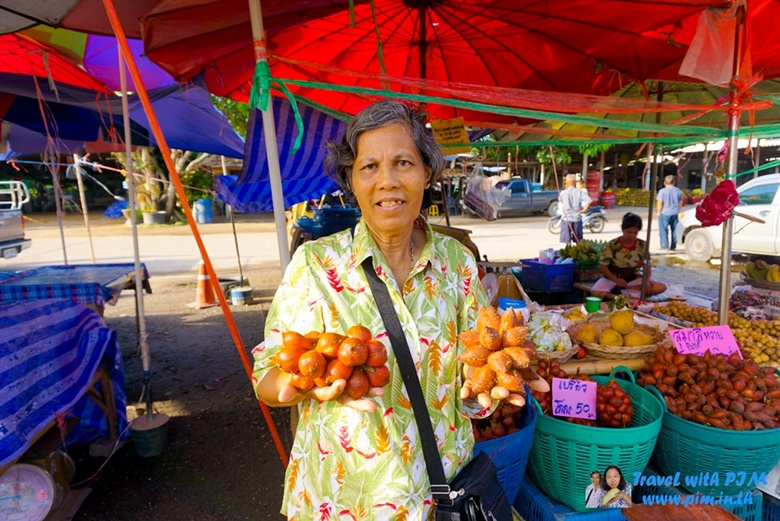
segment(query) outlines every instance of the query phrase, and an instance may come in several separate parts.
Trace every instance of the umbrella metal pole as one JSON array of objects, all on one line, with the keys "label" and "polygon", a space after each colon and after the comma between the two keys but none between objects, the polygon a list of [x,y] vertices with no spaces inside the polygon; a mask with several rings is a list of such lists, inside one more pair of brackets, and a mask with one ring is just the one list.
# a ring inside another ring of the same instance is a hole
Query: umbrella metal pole
[{"label": "umbrella metal pole", "polygon": [[[648,219],[646,235],[646,246],[644,256],[645,269],[643,271],[640,300],[645,302],[646,296],[646,287],[650,279],[647,267],[651,266],[650,247],[652,231],[653,211],[655,204],[655,199],[657,180],[658,162],[654,160],[650,170],[649,188],[650,192],[648,212]],[[650,145],[654,158],[658,157],[655,153],[654,145]],[[663,158],[663,151],[659,146],[658,151]]]},{"label": "umbrella metal pole", "polygon": [[[290,261],[290,253],[287,238],[286,221],[284,211],[284,202],[279,161],[273,110],[273,103],[269,101],[269,107],[262,112],[263,126],[269,172],[269,179],[271,187],[273,210],[276,228],[282,275]],[[256,62],[267,61],[261,7],[259,0],[249,0],[250,19],[251,23]]]},{"label": "umbrella metal pole", "polygon": [[[132,152],[131,133],[127,92],[126,72],[124,58],[118,47],[118,58],[123,118],[126,164],[128,187],[128,205],[131,225],[134,260],[134,279],[136,302],[136,319],[138,340],[145,382],[150,379],[150,351],[147,341],[147,333],[146,329],[142,277],[138,240],[137,223],[136,199]],[[149,403],[147,414],[151,415],[151,407],[150,390],[147,399]]]},{"label": "umbrella metal pole", "polygon": [[[733,225],[733,217],[729,217],[723,224],[723,231],[721,249],[721,261],[719,283],[718,322],[721,325],[728,324],[728,317],[731,281],[731,267],[732,247]],[[727,179],[735,174],[737,169],[738,155],[738,136],[739,116],[732,113],[730,116],[729,127],[729,149],[728,172]]]},{"label": "umbrella metal pole", "polygon": [[[733,217],[729,217],[723,224],[723,229],[721,251],[721,262],[719,284],[718,322],[721,326],[728,324],[728,317],[731,282],[731,267],[733,224]],[[729,120],[729,149],[727,175],[726,179],[731,179],[736,174],[738,165],[738,136],[740,113],[738,109],[738,100],[733,89],[731,93]],[[736,14],[735,40],[732,76],[734,79],[739,75],[743,50],[745,42],[745,6],[738,6]]]},{"label": "umbrella metal pole", "polygon": [[95,264],[95,260],[94,251],[88,215],[86,199],[78,154],[73,154],[74,166],[76,174],[79,191],[81,206],[85,225],[88,236],[90,255],[92,264]]}]

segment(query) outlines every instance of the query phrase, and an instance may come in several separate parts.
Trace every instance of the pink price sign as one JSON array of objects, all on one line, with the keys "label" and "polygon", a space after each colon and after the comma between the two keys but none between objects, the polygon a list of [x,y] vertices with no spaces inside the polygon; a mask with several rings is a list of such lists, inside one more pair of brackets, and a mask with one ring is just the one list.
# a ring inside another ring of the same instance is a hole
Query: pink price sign
[{"label": "pink price sign", "polygon": [[737,353],[740,359],[743,358],[729,325],[718,325],[714,326],[688,329],[670,329],[668,332],[678,352],[682,354],[692,354],[703,356],[708,349],[713,355],[722,354],[729,356],[733,353]]},{"label": "pink price sign", "polygon": [[597,382],[570,379],[553,378],[552,387],[552,399],[553,415],[596,420],[597,391]]}]

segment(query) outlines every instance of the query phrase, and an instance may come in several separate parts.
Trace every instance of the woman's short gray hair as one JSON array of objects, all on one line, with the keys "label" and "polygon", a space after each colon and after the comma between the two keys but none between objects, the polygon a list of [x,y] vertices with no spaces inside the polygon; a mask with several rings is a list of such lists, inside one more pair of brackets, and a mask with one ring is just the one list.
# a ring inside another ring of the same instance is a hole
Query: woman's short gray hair
[{"label": "woman's short gray hair", "polygon": [[[380,128],[392,124],[400,124],[409,131],[426,168],[430,169],[431,175],[429,180],[432,185],[440,180],[441,174],[446,164],[441,151],[432,134],[426,127],[426,115],[418,109],[405,103],[393,100],[384,100],[369,106],[358,113],[350,120],[341,142],[332,141],[326,144],[325,171],[354,202],[354,193],[351,186],[350,178],[356,155],[358,141],[362,133]],[[431,205],[430,187],[426,192],[423,203],[423,209]]]}]

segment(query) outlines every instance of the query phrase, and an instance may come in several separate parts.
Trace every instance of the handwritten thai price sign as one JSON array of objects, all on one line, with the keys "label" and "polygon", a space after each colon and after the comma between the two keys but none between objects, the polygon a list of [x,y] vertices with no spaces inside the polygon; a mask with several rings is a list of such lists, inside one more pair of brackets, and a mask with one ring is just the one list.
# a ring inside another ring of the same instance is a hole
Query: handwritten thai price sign
[{"label": "handwritten thai price sign", "polygon": [[[466,144],[470,142],[465,128],[464,121],[462,117],[446,120],[432,120],[431,125],[432,131],[436,142],[442,145],[459,144]],[[471,152],[471,146],[465,146],[457,147],[446,146],[443,153],[447,155]]]},{"label": "handwritten thai price sign", "polygon": [[686,329],[670,329],[668,332],[678,352],[682,354],[693,354],[703,356],[708,349],[713,355],[722,354],[729,356],[733,353],[737,353],[741,360],[742,355],[731,330],[727,324],[707,327]]},{"label": "handwritten thai price sign", "polygon": [[557,378],[553,378],[552,387],[552,399],[553,415],[596,420],[597,388],[596,382]]}]

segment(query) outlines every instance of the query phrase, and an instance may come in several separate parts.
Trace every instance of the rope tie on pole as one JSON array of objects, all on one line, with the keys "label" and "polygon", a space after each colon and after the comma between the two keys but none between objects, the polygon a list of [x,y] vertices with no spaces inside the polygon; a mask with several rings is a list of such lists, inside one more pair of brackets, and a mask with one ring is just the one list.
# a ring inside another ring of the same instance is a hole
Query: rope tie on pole
[{"label": "rope tie on pole", "polygon": [[269,109],[270,93],[270,89],[274,87],[278,88],[287,98],[290,103],[298,129],[296,138],[290,153],[291,156],[300,149],[304,132],[304,126],[302,118],[299,112],[296,99],[292,93],[282,81],[274,79],[271,74],[270,68],[266,59],[267,53],[264,39],[259,39],[254,41],[255,56],[260,59],[257,60],[250,93],[250,108],[265,111]]}]

